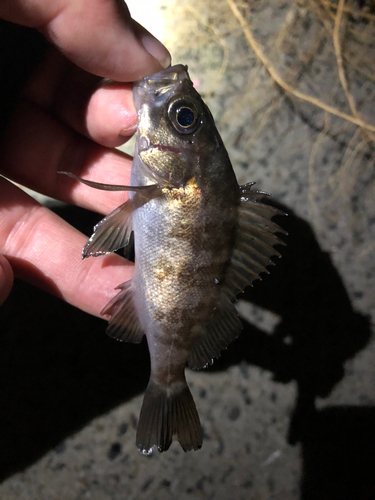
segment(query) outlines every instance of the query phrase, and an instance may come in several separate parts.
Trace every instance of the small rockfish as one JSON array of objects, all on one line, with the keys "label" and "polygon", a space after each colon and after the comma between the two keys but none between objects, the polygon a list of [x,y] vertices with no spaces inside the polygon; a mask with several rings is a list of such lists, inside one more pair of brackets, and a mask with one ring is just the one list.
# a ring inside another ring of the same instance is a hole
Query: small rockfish
[{"label": "small rockfish", "polygon": [[281,211],[259,202],[266,193],[251,190],[253,183],[238,186],[229,158],[210,112],[191,82],[185,65],[176,65],[135,83],[133,89],[134,102],[138,113],[138,131],[131,176],[131,186],[111,186],[80,180],[95,188],[130,191],[129,200],[100,221],[83,250],[83,258],[105,254],[134,244],[135,266],[133,279],[118,286],[119,292],[101,312],[110,316],[107,332],[110,336],[123,341],[138,343],[146,336],[150,353],[151,373],[139,419],[136,441],[140,451],[148,455],[156,447],[159,452],[167,450],[175,438],[184,450],[199,449],[202,444],[202,431],[196,407],[185,378],[185,366],[200,369],[211,363],[240,333],[242,325],[234,304],[237,296],[274,262],[269,259],[278,253],[272,246],[281,242],[274,234],[284,231],[270,219]]}]

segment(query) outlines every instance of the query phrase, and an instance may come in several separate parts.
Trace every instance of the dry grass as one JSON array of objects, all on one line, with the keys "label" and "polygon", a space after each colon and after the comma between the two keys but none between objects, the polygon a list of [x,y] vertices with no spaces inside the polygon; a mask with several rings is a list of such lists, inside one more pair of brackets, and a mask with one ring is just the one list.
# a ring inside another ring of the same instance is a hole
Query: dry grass
[{"label": "dry grass", "polygon": [[[375,140],[375,135],[368,132],[375,132],[375,123],[374,125],[362,119],[357,110],[354,98],[349,91],[348,84],[344,70],[341,41],[340,40],[340,29],[343,23],[342,18],[345,0],[339,0],[333,20],[333,28],[328,24],[326,17],[321,17],[321,21],[331,34],[336,58],[340,82],[351,110],[351,114],[345,113],[338,108],[328,104],[320,99],[302,92],[297,88],[291,85],[280,75],[253,36],[253,32],[250,23],[242,13],[235,0],[226,0],[233,14],[238,20],[241,26],[246,39],[258,58],[267,70],[273,80],[284,90],[297,98],[310,103],[319,108],[327,112],[350,122],[363,128],[368,134],[370,140]],[[329,9],[332,5],[324,0],[322,4],[325,9]],[[314,53],[315,46],[313,46],[312,54],[308,56],[309,60]],[[310,3],[315,3],[311,0]],[[349,12],[353,11],[350,8]]]},{"label": "dry grass", "polygon": [[[374,98],[375,94],[375,15],[365,9],[359,9],[357,2],[348,0],[333,2],[326,0],[290,0],[284,15],[284,20],[272,36],[262,43],[261,37],[254,34],[257,30],[256,2],[242,2],[238,0],[226,0],[231,13],[237,20],[247,42],[275,85],[281,89],[288,97],[304,106],[309,105],[318,110],[322,110],[323,123],[320,121],[320,131],[310,151],[308,170],[309,191],[308,196],[310,217],[318,230],[324,218],[330,217],[336,223],[340,217],[331,207],[336,206],[338,212],[346,212],[347,224],[355,228],[358,224],[358,215],[350,208],[352,198],[366,196],[375,199],[375,183],[370,183],[364,188],[358,188],[359,180],[365,178],[371,179],[370,171],[374,162],[375,128]],[[338,138],[345,145],[336,169],[323,167],[321,160],[328,136]],[[314,76],[314,67],[321,65],[328,69],[331,86],[326,88],[323,78]],[[307,23],[313,25],[312,36],[305,36],[303,26]],[[320,201],[319,194],[326,191],[324,203]],[[362,253],[372,251],[374,244],[370,243],[369,250],[363,249]]]}]

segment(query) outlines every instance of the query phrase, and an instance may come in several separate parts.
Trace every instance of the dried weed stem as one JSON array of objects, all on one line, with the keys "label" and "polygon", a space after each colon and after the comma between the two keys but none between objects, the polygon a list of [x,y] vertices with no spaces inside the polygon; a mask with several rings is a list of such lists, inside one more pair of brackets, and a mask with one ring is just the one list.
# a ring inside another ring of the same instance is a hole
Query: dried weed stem
[{"label": "dried weed stem", "polygon": [[[340,39],[340,28],[345,0],[339,0],[335,17],[334,21],[333,38],[333,43],[337,62],[339,79],[349,105],[351,111],[353,115],[357,120],[362,121],[357,110],[355,102],[353,97],[349,91],[347,80],[345,74],[343,63]],[[364,131],[369,139],[375,141],[375,136],[367,130]]]},{"label": "dried weed stem", "polygon": [[[360,127],[368,131],[375,133],[375,126],[369,124],[353,113],[353,109],[351,108],[353,115],[350,115],[341,111],[334,107],[325,103],[319,99],[301,92],[290,85],[279,75],[270,61],[266,56],[258,43],[255,39],[249,24],[243,16],[234,0],[226,0],[234,16],[236,17],[240,24],[247,41],[253,50],[257,57],[262,63],[274,81],[284,90],[297,98],[310,103],[323,110],[333,115],[343,119]],[[338,17],[338,21],[335,22],[339,28],[341,17]],[[339,4],[341,4],[341,13],[342,16],[343,0],[340,0]],[[341,60],[341,68],[342,66],[342,58]],[[346,80],[344,74],[344,80]],[[354,109],[356,109],[354,103]],[[339,53],[341,54],[341,49]]]},{"label": "dried weed stem", "polygon": [[[349,7],[345,6],[343,6],[342,10],[347,13],[352,15],[354,17],[362,18],[367,19],[373,21],[375,21],[375,15],[365,11],[362,9],[353,9]],[[329,0],[320,0],[321,4],[328,10],[328,9],[333,10],[337,10],[339,5],[331,3]]]}]

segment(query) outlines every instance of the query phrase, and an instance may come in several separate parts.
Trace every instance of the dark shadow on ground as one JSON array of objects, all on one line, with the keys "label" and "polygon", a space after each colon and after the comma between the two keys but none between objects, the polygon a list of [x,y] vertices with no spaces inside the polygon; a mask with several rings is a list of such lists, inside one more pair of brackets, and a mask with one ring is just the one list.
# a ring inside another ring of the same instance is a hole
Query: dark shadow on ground
[{"label": "dark shadow on ground", "polygon": [[354,407],[343,406],[341,407],[328,407],[311,415],[301,437],[303,466],[303,474],[301,484],[301,500],[350,500],[354,499],[369,500],[375,498],[374,458],[375,442],[375,407]]},{"label": "dark shadow on ground", "polygon": [[[337,408],[316,412],[315,397],[326,397],[344,375],[343,364],[365,347],[370,338],[369,319],[354,311],[343,284],[328,255],[320,249],[308,224],[283,207],[290,216],[279,221],[288,232],[288,246],[282,249],[283,257],[269,275],[246,291],[243,298],[279,315],[282,319],[271,335],[248,323],[244,323],[244,332],[209,370],[223,370],[232,365],[244,362],[268,369],[279,383],[297,382],[298,395],[290,426],[289,442],[302,442],[303,458],[302,499],[323,498],[374,498],[374,477],[365,459],[367,452],[374,449],[374,408]],[[145,389],[150,371],[146,343],[137,346],[119,343],[104,336],[105,322],[87,315],[51,296],[23,283],[17,282],[10,298],[0,309],[0,481],[29,464],[88,423],[91,419],[128,400]],[[76,208],[64,207],[57,212],[88,235],[99,217]],[[363,496],[342,496],[356,487]]]},{"label": "dark shadow on ground", "polygon": [[106,322],[90,316],[41,291],[23,283],[16,283],[11,297],[0,311],[0,480],[30,464],[70,435],[85,425],[93,418],[102,414],[144,390],[148,381],[149,367],[147,344],[133,345],[119,343],[109,338],[104,334]]},{"label": "dark shadow on ground", "polygon": [[[106,322],[82,312],[58,299],[25,283],[16,281],[11,296],[0,309],[0,480],[32,463],[50,449],[56,446],[65,438],[86,424],[94,417],[102,414],[144,390],[149,377],[149,364],[147,344],[134,345],[117,342],[105,336]],[[64,207],[56,211],[89,235],[98,219],[98,215],[70,207]]]},{"label": "dark shadow on ground", "polygon": [[293,380],[297,383],[297,396],[294,410],[291,416],[288,440],[290,444],[301,443],[303,458],[301,485],[301,500],[318,499],[343,500],[355,498],[369,500],[375,498],[375,476],[372,465],[375,447],[375,407],[340,407],[317,411],[315,407],[315,397],[327,397],[333,388],[344,376],[344,363],[352,358],[368,344],[371,336],[370,318],[354,311],[343,283],[328,254],[321,250],[308,223],[297,217],[285,207],[279,207],[289,213],[289,217],[277,221],[290,233],[286,240],[289,246],[281,249],[283,256],[271,274],[264,277],[263,281],[246,290],[243,298],[280,316],[281,320],[271,335],[244,321],[244,329],[234,348],[230,348],[209,370],[218,370],[243,361],[270,371],[276,381],[287,383]]}]

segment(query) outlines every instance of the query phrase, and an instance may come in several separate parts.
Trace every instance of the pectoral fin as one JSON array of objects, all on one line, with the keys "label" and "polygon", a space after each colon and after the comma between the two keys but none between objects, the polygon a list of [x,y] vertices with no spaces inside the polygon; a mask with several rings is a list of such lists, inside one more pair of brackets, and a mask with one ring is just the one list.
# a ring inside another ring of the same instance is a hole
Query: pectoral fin
[{"label": "pectoral fin", "polygon": [[114,185],[110,184],[98,183],[80,178],[69,172],[59,171],[58,174],[62,174],[72,178],[90,187],[101,190],[114,191],[132,191],[142,193],[149,196],[149,193],[154,193],[155,189],[159,189],[157,184],[138,186]]},{"label": "pectoral fin", "polygon": [[144,333],[139,323],[138,317],[134,307],[133,298],[133,290],[132,281],[130,280],[116,287],[120,292],[105,306],[101,312],[101,315],[110,315],[109,324],[106,331],[107,335],[118,340],[133,343],[137,343],[141,342]]}]

